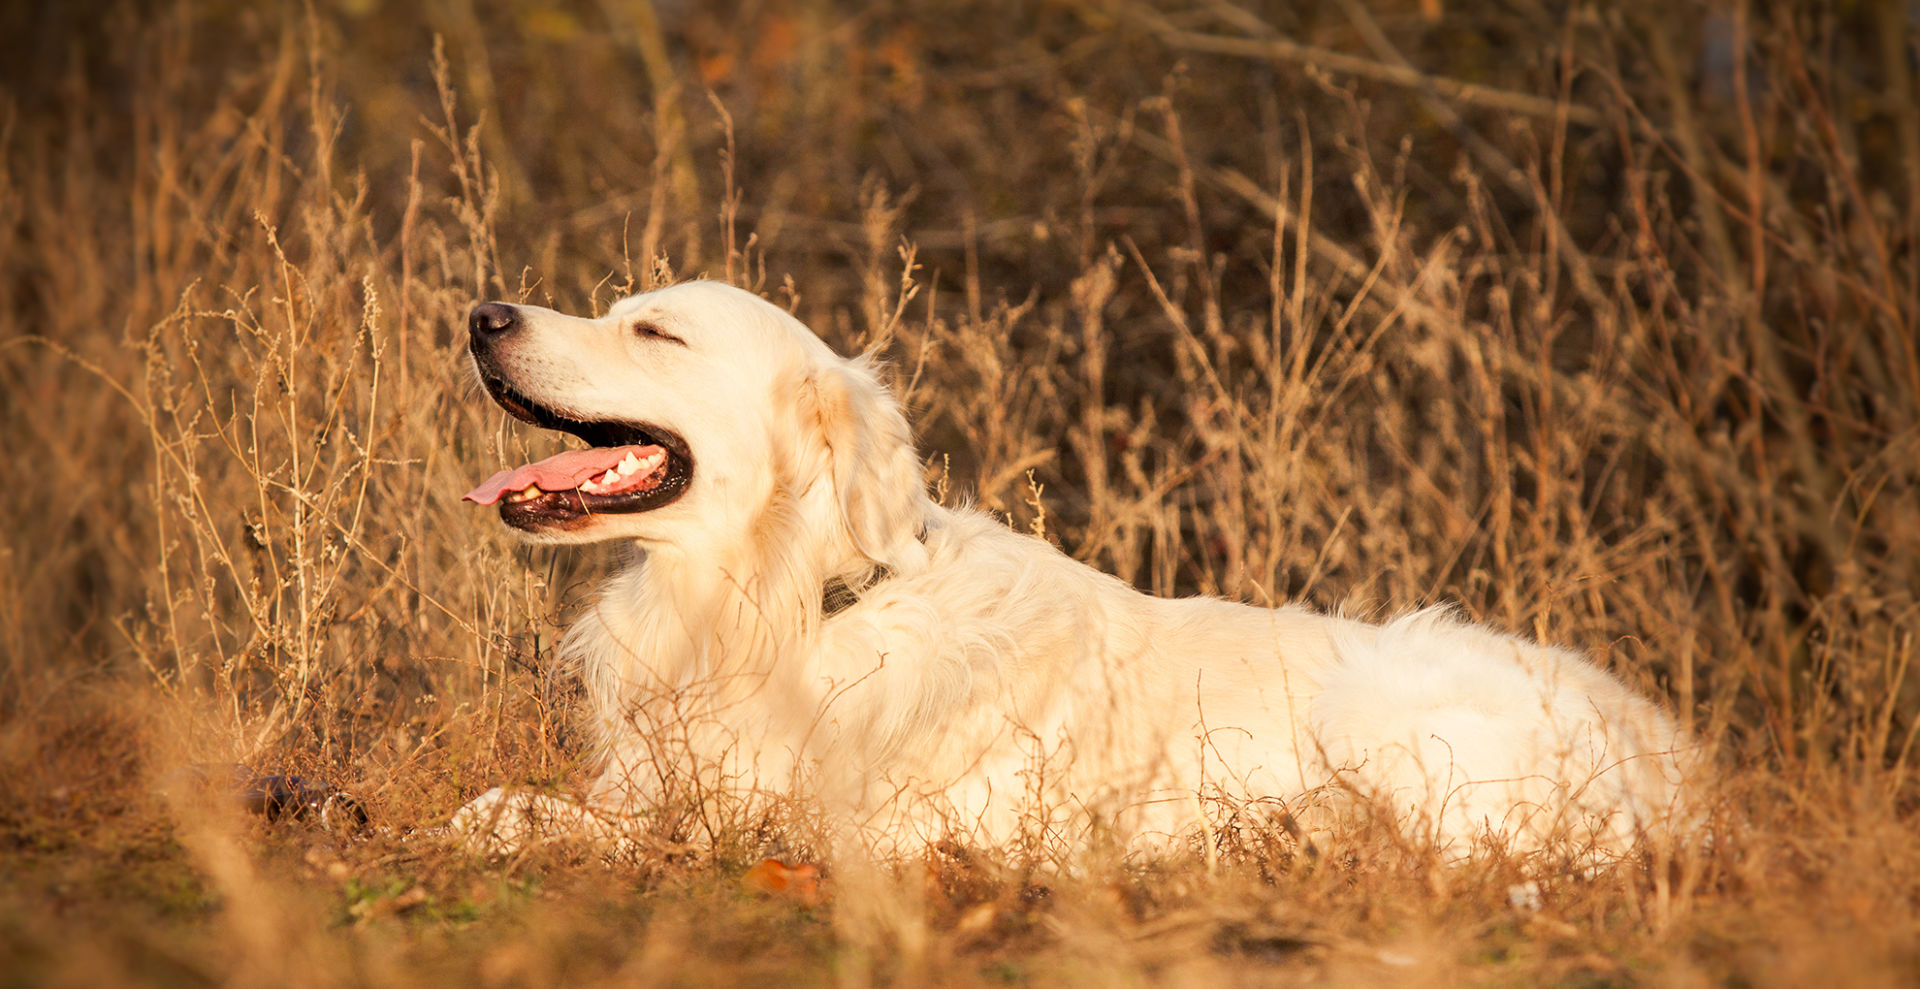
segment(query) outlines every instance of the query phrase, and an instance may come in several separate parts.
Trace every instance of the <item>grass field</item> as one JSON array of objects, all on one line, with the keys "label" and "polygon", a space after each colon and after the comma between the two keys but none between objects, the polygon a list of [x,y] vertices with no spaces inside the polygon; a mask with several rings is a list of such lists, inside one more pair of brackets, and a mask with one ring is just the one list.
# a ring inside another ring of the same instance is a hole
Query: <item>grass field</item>
[{"label": "grass field", "polygon": [[[530,3],[9,4],[0,20],[0,632],[0,985],[1113,984],[1867,985],[1920,983],[1920,675],[1910,669],[1920,625],[1920,17],[1908,3],[1590,4],[1356,0],[1260,10],[1226,0],[832,4],[820,1]],[[1496,857],[1452,868],[1361,832],[1317,858],[1257,830],[1166,860],[1036,844],[874,864],[818,861],[805,816],[717,833],[710,849],[599,859],[563,844],[487,862],[431,829],[496,782],[574,793],[594,767],[554,641],[613,551],[525,549],[458,495],[503,465],[555,452],[555,439],[512,423],[477,390],[462,362],[466,308],[491,297],[597,312],[627,292],[694,275],[731,280],[790,307],[844,352],[881,346],[913,414],[934,491],[978,503],[1143,589],[1383,614],[1450,601],[1478,620],[1585,650],[1671,705],[1718,753],[1711,842],[1593,876],[1541,876],[1536,904],[1515,903],[1519,866]],[[367,804],[370,832],[264,820],[168,783],[182,765],[235,762],[343,786]],[[822,866],[824,900],[763,892],[746,872],[767,854]]]}]

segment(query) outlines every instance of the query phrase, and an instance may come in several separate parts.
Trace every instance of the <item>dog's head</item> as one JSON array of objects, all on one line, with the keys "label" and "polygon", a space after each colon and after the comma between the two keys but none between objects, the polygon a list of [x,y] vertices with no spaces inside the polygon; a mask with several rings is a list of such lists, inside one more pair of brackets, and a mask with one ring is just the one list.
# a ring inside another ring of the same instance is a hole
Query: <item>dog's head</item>
[{"label": "dog's head", "polygon": [[497,473],[465,496],[481,505],[496,505],[503,522],[542,542],[586,542],[625,538],[697,551],[742,543],[779,497],[805,517],[797,521],[868,559],[887,564],[902,538],[910,542],[924,517],[925,493],[903,412],[865,361],[842,358],[790,314],[744,290],[713,282],[691,282],[624,299],[598,319],[582,319],[535,307],[484,302],[470,314],[470,352],[480,381],[499,404],[518,419],[576,436],[589,446]]}]

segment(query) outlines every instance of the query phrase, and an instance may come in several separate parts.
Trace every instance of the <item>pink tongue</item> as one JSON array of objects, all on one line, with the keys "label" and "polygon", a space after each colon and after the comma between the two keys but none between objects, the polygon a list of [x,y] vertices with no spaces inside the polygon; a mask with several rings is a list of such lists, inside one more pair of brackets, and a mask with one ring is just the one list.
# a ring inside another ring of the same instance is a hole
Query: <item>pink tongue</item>
[{"label": "pink tongue", "polygon": [[540,461],[497,473],[463,496],[467,500],[483,505],[493,505],[504,493],[522,490],[531,485],[550,492],[573,490],[589,480],[616,466],[629,454],[643,459],[659,448],[654,446],[626,446],[568,451]]}]

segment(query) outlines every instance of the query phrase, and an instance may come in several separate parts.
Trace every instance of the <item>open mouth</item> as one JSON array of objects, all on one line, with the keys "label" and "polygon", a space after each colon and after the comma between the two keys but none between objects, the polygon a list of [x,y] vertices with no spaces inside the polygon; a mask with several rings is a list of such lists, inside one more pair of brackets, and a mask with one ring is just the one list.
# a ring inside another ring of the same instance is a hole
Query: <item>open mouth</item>
[{"label": "open mouth", "polygon": [[520,420],[579,437],[591,445],[589,449],[568,451],[547,459],[498,472],[465,495],[465,499],[484,505],[498,504],[502,521],[522,530],[576,526],[595,514],[620,514],[650,511],[671,503],[685,491],[692,476],[692,459],[683,438],[669,430],[641,423],[577,419],[537,403],[479,362],[482,381],[495,401]]}]

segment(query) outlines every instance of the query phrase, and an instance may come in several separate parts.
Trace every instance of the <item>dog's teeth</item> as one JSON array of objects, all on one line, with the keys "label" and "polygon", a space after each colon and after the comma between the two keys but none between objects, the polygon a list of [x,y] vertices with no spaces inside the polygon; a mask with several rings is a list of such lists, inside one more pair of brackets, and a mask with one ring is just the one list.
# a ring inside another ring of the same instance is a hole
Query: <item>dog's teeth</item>
[{"label": "dog's teeth", "polygon": [[537,485],[531,484],[517,493],[519,498],[524,499],[531,499],[539,496],[541,492]]},{"label": "dog's teeth", "polygon": [[642,466],[642,462],[630,451],[620,463],[618,466],[621,474],[630,474]]},{"label": "dog's teeth", "polygon": [[580,485],[580,490],[587,493],[597,493],[599,489],[599,484],[590,478],[588,481]]}]

